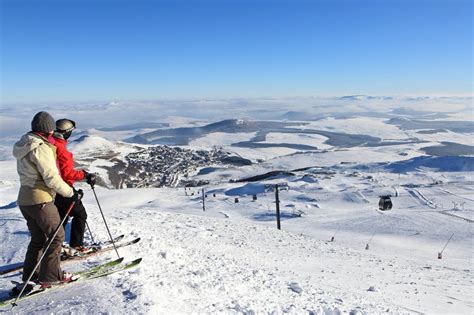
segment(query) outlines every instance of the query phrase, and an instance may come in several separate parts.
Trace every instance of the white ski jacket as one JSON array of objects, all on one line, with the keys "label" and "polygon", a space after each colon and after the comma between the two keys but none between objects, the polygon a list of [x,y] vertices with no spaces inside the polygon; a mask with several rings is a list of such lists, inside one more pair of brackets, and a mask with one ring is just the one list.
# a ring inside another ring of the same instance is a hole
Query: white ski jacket
[{"label": "white ski jacket", "polygon": [[21,186],[18,197],[17,204],[23,206],[34,205],[54,201],[56,192],[65,197],[72,197],[74,193],[73,189],[61,179],[56,163],[56,148],[45,139],[38,135],[30,132],[24,135],[14,146],[13,151],[13,155],[17,160],[17,169],[20,179]]}]

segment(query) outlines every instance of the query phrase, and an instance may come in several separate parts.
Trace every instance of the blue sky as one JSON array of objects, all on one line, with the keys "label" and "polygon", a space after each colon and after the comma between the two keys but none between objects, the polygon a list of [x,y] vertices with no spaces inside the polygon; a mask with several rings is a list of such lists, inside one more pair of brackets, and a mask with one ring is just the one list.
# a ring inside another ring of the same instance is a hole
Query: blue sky
[{"label": "blue sky", "polygon": [[217,1],[125,1],[99,0],[93,1],[1,0],[1,103],[37,101],[83,101],[88,100],[282,96],[308,96],[358,94],[387,95],[415,95],[472,94],[472,1],[448,0],[352,1],[348,0],[320,1],[221,0]]}]

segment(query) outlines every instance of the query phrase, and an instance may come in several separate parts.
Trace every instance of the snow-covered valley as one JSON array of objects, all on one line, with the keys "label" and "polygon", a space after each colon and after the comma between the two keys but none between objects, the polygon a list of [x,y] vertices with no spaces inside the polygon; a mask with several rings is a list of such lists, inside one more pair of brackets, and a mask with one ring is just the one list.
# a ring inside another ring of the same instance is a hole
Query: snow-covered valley
[{"label": "snow-covered valley", "polygon": [[[110,129],[102,130],[93,121],[100,109],[65,114],[53,108],[47,109],[55,117],[77,115],[79,129],[69,148],[75,155],[79,166],[97,173],[103,181],[96,190],[113,235],[126,234],[128,238],[141,237],[140,244],[118,249],[127,261],[142,256],[144,261],[136,269],[81,283],[22,302],[13,309],[13,313],[148,314],[185,313],[288,314],[470,314],[474,311],[473,278],[474,247],[473,238],[474,207],[472,149],[472,100],[448,100],[454,113],[443,110],[440,99],[418,101],[420,112],[413,113],[390,101],[364,99],[351,101],[329,100],[343,106],[320,108],[311,103],[305,106],[281,103],[272,111],[264,111],[270,101],[254,102],[251,108],[212,107],[206,120],[206,107],[200,103],[199,118],[192,113],[178,117],[148,107],[150,116],[160,114],[158,131],[140,128],[146,125],[138,124],[124,133],[113,125],[138,122],[112,115]],[[12,142],[22,134],[19,130],[2,133],[0,170],[0,265],[9,265],[23,261],[29,237],[28,230],[15,202],[19,187],[14,159],[8,154]],[[152,184],[166,176],[165,184],[150,188],[113,189],[111,183],[133,177],[125,171],[133,156],[144,167],[140,174]],[[84,202],[95,239],[107,240],[108,236],[92,192],[86,183],[77,183],[85,192]],[[193,136],[166,148],[154,143],[133,143],[119,141],[154,132],[153,136],[180,137],[180,131]],[[63,267],[73,272],[115,258],[112,251]],[[7,107],[2,113],[2,121],[22,121],[25,133],[34,110],[22,112]],[[18,273],[0,276],[0,296],[6,296],[11,280],[19,280]],[[218,149],[247,163],[224,163],[210,154]],[[276,228],[274,185],[279,185],[281,231]],[[390,195],[394,207],[388,211],[378,211],[380,195]],[[260,123],[249,120],[215,120],[216,111],[220,119],[258,114]],[[121,104],[102,107],[108,114],[121,112]],[[471,116],[471,125],[457,115],[460,110]],[[196,150],[212,152],[197,159]],[[363,109],[370,106],[375,111],[370,116]],[[156,168],[155,155],[159,157],[162,167]],[[432,152],[426,147],[443,147]],[[295,119],[289,124],[282,117]]]}]

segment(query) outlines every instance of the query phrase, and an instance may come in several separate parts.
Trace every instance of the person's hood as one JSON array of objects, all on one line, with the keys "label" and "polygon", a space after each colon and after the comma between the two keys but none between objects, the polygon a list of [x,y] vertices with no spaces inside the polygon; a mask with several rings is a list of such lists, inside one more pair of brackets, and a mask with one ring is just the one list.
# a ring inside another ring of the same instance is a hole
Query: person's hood
[{"label": "person's hood", "polygon": [[38,147],[38,146],[46,144],[46,140],[41,137],[40,136],[33,133],[28,133],[24,135],[23,135],[21,139],[17,142],[14,144],[13,151],[13,155],[16,159],[20,159],[22,158]]},{"label": "person's hood", "polygon": [[66,141],[64,138],[64,135],[61,133],[56,131],[53,134],[53,138],[54,136],[55,140]]}]

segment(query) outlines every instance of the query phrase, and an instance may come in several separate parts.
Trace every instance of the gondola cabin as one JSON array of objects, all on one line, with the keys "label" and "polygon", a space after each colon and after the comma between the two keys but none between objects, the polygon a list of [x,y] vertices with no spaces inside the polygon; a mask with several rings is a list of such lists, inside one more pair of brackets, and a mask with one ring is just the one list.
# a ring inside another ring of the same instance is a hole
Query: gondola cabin
[{"label": "gondola cabin", "polygon": [[391,195],[383,195],[385,196],[380,196],[379,203],[379,210],[385,211],[393,209],[392,208],[392,202],[390,196]]}]

